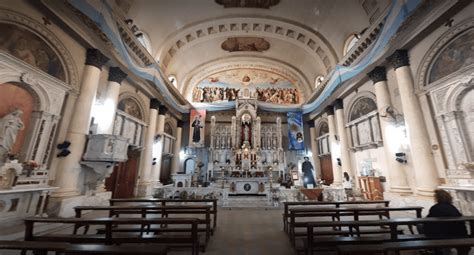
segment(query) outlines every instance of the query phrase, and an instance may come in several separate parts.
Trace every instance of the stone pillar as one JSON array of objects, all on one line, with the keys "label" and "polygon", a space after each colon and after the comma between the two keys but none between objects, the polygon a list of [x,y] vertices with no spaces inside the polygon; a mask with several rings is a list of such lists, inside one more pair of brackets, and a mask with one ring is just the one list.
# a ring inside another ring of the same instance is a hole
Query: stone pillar
[{"label": "stone pillar", "polygon": [[337,160],[340,156],[340,149],[338,145],[338,143],[336,139],[336,127],[334,115],[334,111],[333,106],[329,106],[326,108],[329,134],[329,139],[331,155],[332,166],[333,176],[334,180],[332,185],[336,187],[338,187],[342,186],[342,171],[340,166],[338,165]]},{"label": "stone pillar", "polygon": [[151,176],[152,183],[152,187],[161,186],[160,179],[162,161],[163,139],[165,120],[165,114],[166,114],[168,110],[165,106],[161,105],[160,104],[159,110],[159,114],[157,120],[156,128],[156,132],[158,136],[159,137],[154,146],[153,153],[153,157],[156,158],[156,164],[153,166],[152,171],[152,178]]},{"label": "stone pillar", "polygon": [[351,162],[347,135],[345,127],[345,120],[343,107],[343,103],[342,99],[337,99],[334,104],[335,110],[336,121],[338,133],[339,140],[339,144],[341,156],[340,158],[342,166],[342,173],[346,172],[350,175],[353,180],[355,180],[354,172],[351,166]]},{"label": "stone pillar", "polygon": [[319,157],[319,153],[318,146],[316,138],[317,138],[315,124],[314,120],[312,120],[307,122],[310,128],[310,136],[311,144],[312,160],[314,165],[315,173],[315,179],[319,179],[321,176],[320,162]]},{"label": "stone pillar", "polygon": [[176,139],[174,144],[173,153],[174,154],[172,160],[172,174],[175,174],[180,171],[179,170],[180,158],[179,159],[181,149],[182,135],[182,128],[184,123],[180,120],[177,121]]},{"label": "stone pillar", "polygon": [[97,133],[100,134],[113,134],[113,130],[114,126],[116,110],[118,102],[121,82],[127,77],[127,74],[122,71],[119,67],[111,67],[109,70],[108,83],[103,108],[104,114],[100,116],[101,119],[96,121],[99,123]]},{"label": "stone pillar", "polygon": [[55,185],[60,187],[54,194],[55,197],[75,196],[81,194],[78,186],[81,173],[81,167],[79,163],[81,160],[90,126],[91,111],[95,98],[99,82],[102,67],[109,59],[96,49],[88,49],[86,59],[85,66],[83,71],[80,94],[76,101],[74,113],[65,139],[71,143],[69,149],[71,153],[60,161],[58,165],[57,175]]},{"label": "stone pillar", "polygon": [[399,148],[394,148],[390,143],[398,143],[393,139],[398,139],[390,135],[390,126],[395,127],[397,123],[395,119],[387,115],[387,110],[392,108],[391,100],[387,83],[386,71],[385,67],[379,66],[367,74],[374,84],[377,104],[383,141],[386,160],[390,182],[390,192],[407,193],[411,193],[411,190],[408,184],[406,173],[405,173],[401,163],[395,161],[395,153],[399,152]]},{"label": "stone pillar", "polygon": [[138,186],[137,196],[142,197],[151,195],[151,180],[153,157],[153,149],[155,137],[157,115],[160,104],[158,100],[154,98],[150,100],[150,104],[149,121],[144,141],[144,148],[140,165],[140,177],[139,181]]},{"label": "stone pillar", "polygon": [[401,101],[406,124],[407,133],[410,144],[410,148],[413,164],[413,170],[415,174],[417,193],[420,195],[433,196],[433,190],[438,186],[438,176],[433,156],[431,150],[431,144],[428,136],[428,132],[417,96],[414,90],[414,84],[412,75],[409,64],[408,52],[405,50],[397,50],[390,58],[395,70]]}]

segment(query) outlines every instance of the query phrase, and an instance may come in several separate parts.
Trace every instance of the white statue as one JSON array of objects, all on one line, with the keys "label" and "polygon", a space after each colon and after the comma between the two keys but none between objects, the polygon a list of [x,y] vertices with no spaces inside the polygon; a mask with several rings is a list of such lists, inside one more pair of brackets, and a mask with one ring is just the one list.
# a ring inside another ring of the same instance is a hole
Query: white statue
[{"label": "white statue", "polygon": [[249,141],[249,129],[248,125],[245,125],[244,130],[244,141],[247,142]]},{"label": "white statue", "polygon": [[24,114],[22,110],[18,109],[6,115],[0,119],[0,145],[8,154],[12,148],[15,142],[17,135],[18,131],[24,129],[24,125],[21,119],[21,115]]}]

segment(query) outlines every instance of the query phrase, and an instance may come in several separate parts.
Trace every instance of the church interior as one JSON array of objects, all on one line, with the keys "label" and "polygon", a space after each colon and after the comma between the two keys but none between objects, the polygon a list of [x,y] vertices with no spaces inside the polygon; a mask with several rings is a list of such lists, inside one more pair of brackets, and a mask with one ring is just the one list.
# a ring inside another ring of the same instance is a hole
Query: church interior
[{"label": "church interior", "polygon": [[468,0],[113,0],[0,0],[0,254],[237,254],[362,254],[474,254],[474,159],[474,1]]}]

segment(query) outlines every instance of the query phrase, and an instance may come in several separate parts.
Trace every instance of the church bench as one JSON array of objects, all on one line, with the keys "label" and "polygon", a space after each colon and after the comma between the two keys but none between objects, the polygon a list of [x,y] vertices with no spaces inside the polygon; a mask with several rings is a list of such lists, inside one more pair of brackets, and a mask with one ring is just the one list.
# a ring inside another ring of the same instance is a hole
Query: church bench
[{"label": "church bench", "polygon": [[288,226],[290,217],[289,212],[290,207],[300,207],[314,205],[312,206],[326,205],[331,206],[335,206],[335,208],[340,208],[341,205],[373,205],[371,204],[378,205],[383,205],[388,208],[390,201],[386,200],[362,200],[360,201],[302,201],[288,202],[284,202],[284,208],[283,219],[284,231],[288,233]]},{"label": "church bench", "polygon": [[[205,224],[206,239],[206,243],[209,241],[211,232],[210,216],[211,206],[209,205],[125,205],[121,206],[78,206],[74,208],[76,218],[81,218],[83,211],[109,211],[109,217],[117,216],[118,218],[121,214],[138,215],[145,219],[150,214],[159,214],[162,218],[166,218],[170,215],[193,215],[204,215],[204,219],[199,219],[199,224]],[[75,234],[81,225],[77,224],[74,229]],[[89,227],[85,226],[85,231],[87,231]]]},{"label": "church bench", "polygon": [[[474,216],[463,217],[424,218],[405,218],[365,221],[349,221],[327,222],[306,222],[307,232],[305,246],[305,254],[312,254],[315,248],[319,249],[323,247],[327,248],[331,246],[354,244],[356,245],[383,244],[387,242],[405,242],[423,240],[434,240],[442,238],[457,239],[456,237],[431,237],[420,234],[404,234],[399,232],[398,227],[403,226],[413,226],[419,224],[432,223],[464,222],[469,224],[471,229],[474,229]],[[377,227],[387,226],[390,230],[390,235],[366,236],[361,236],[358,232],[357,234],[359,235],[350,237],[315,237],[314,230],[319,228],[338,227],[347,227],[356,230],[363,226],[379,226]],[[472,230],[469,237],[473,238],[474,234]]]},{"label": "church bench", "polygon": [[346,245],[339,245],[336,247],[339,255],[359,255],[382,254],[386,254],[390,252],[396,252],[397,254],[401,251],[412,250],[420,250],[442,248],[469,247],[474,247],[474,238],[457,238],[455,239],[446,239],[424,240],[409,241],[395,242],[386,242],[382,244],[368,244]]},{"label": "church bench", "polygon": [[[78,243],[101,244],[109,245],[116,244],[142,244],[146,243],[157,244],[162,244],[168,247],[190,247],[193,255],[198,254],[200,246],[198,231],[197,232],[199,219],[187,218],[149,218],[145,219],[141,218],[110,218],[106,217],[102,218],[87,219],[81,218],[53,218],[31,217],[25,219],[25,241],[61,242],[70,243]],[[34,229],[35,223],[40,223],[74,225],[78,224],[83,225],[93,225],[105,227],[105,233],[101,235],[54,234],[40,235],[34,235]],[[157,235],[153,236],[133,235],[125,235],[114,233],[113,226],[138,225],[142,226],[151,224],[163,225],[163,224],[175,226],[188,226],[187,233],[178,233],[174,235]]]},{"label": "church bench", "polygon": [[194,204],[195,203],[199,203],[212,204],[212,207],[210,212],[213,216],[213,221],[212,234],[217,225],[217,200],[216,198],[212,199],[146,199],[132,198],[128,198],[126,199],[110,199],[109,202],[111,206],[113,206],[119,203],[159,203],[164,206],[168,204],[182,203],[185,204],[190,203]]},{"label": "church bench", "polygon": [[66,254],[70,255],[77,254],[118,254],[135,255],[133,254],[142,255],[167,255],[167,247],[163,245],[156,245],[152,244],[144,245],[137,244],[127,245],[119,245],[121,246],[114,245],[92,244],[74,244],[62,242],[52,242],[30,241],[0,241],[0,250],[20,250],[22,254],[31,251],[38,255],[47,255],[48,250],[57,254]]},{"label": "church bench", "polygon": [[[289,234],[293,245],[295,245],[295,240],[296,236],[295,229],[305,227],[304,223],[302,224],[297,224],[296,218],[312,217],[310,218],[319,217],[332,217],[333,221],[338,220],[343,216],[353,216],[354,221],[358,221],[360,216],[368,216],[372,215],[381,217],[384,216],[390,219],[390,212],[399,211],[415,211],[417,218],[421,218],[421,212],[424,207],[416,206],[410,207],[367,207],[345,208],[329,208],[307,207],[302,207],[294,208],[290,209]],[[299,233],[298,236],[304,236],[304,233]],[[379,231],[382,233],[384,231]]]}]

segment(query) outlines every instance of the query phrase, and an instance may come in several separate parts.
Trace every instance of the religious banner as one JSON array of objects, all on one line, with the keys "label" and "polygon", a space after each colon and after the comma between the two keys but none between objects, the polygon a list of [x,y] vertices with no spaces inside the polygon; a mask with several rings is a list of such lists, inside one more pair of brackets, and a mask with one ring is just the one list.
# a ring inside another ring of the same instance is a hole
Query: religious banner
[{"label": "religious banner", "polygon": [[189,146],[192,147],[204,147],[205,122],[206,116],[206,110],[197,110],[193,109],[190,113],[190,133]]},{"label": "religious banner", "polygon": [[304,150],[304,140],[303,129],[302,112],[288,112],[287,115],[288,126],[289,146],[289,150]]}]

